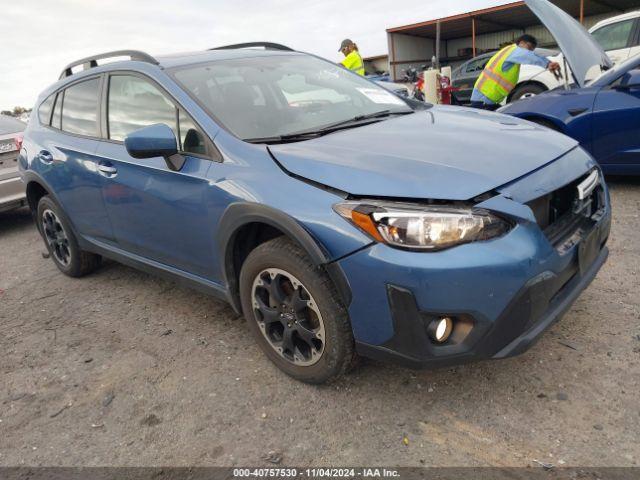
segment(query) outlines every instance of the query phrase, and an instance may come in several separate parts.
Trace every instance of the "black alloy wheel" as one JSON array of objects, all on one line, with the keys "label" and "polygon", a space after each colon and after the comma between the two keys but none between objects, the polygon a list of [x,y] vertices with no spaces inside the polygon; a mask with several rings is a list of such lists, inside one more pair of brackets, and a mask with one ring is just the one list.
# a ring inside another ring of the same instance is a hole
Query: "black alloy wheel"
[{"label": "black alloy wheel", "polygon": [[55,258],[62,266],[67,267],[71,261],[71,255],[69,239],[62,224],[55,213],[50,209],[45,209],[42,215],[42,230],[46,241],[52,254]]},{"label": "black alloy wheel", "polygon": [[297,366],[310,366],[319,361],[324,351],[325,341],[325,329],[323,319],[316,302],[301,281],[291,274],[283,270],[275,268],[269,268],[260,272],[254,280],[252,288],[252,300],[256,320],[262,333],[270,345],[281,357]]}]

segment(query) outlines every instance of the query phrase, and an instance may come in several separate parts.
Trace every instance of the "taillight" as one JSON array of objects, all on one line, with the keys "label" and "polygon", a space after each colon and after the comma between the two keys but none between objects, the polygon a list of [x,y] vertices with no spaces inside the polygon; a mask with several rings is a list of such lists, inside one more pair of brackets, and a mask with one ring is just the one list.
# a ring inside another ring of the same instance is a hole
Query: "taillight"
[{"label": "taillight", "polygon": [[20,133],[15,136],[14,140],[17,152],[18,151],[20,151],[22,147],[24,136],[22,133]]}]

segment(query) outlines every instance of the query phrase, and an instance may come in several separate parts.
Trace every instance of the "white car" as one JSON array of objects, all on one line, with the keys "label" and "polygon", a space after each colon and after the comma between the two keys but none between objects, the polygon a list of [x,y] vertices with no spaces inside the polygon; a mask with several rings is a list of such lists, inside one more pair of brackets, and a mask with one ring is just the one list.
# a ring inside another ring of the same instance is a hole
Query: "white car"
[{"label": "white car", "polygon": [[[601,21],[588,31],[603,48],[614,63],[620,63],[640,53],[640,11],[636,11],[617,16]],[[522,65],[518,84],[509,97],[508,102],[518,100],[519,98],[533,96],[562,85],[562,81],[557,80],[552,73],[537,66]],[[560,63],[563,76],[565,75],[563,58],[562,54],[549,58]],[[594,76],[600,73],[595,71]]]}]

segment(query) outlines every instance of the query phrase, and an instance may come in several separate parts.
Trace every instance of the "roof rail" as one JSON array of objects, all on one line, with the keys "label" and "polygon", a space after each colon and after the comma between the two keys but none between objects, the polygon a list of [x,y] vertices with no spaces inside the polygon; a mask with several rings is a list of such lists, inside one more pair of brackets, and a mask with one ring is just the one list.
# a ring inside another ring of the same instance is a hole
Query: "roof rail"
[{"label": "roof rail", "polygon": [[212,48],[208,50],[219,50],[238,49],[256,47],[263,47],[267,50],[293,51],[295,50],[287,46],[281,44],[270,42],[247,42],[249,43],[244,43],[228,45]]},{"label": "roof rail", "polygon": [[80,65],[84,65],[83,71],[98,66],[97,60],[118,57],[129,57],[131,60],[140,61],[157,65],[159,64],[158,60],[144,52],[135,50],[119,50],[96,55],[84,58],[71,63],[65,67],[58,79],[62,79],[73,75],[73,68]]}]

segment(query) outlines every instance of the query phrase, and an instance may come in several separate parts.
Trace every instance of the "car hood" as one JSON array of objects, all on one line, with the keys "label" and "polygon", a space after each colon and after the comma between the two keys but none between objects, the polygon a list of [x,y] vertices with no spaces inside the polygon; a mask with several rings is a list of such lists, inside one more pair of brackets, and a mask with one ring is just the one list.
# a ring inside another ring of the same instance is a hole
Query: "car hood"
[{"label": "car hood", "polygon": [[603,71],[612,67],[613,63],[602,48],[581,24],[564,11],[547,0],[525,0],[526,4],[550,32],[556,40],[566,59],[580,87],[584,87],[588,79],[594,78]]},{"label": "car hood", "polygon": [[553,131],[513,117],[473,109],[439,106],[431,109],[361,127],[337,132],[308,141],[268,146],[276,161],[291,174],[358,196],[454,200],[467,200],[512,181],[556,159],[577,145],[576,141]]}]

